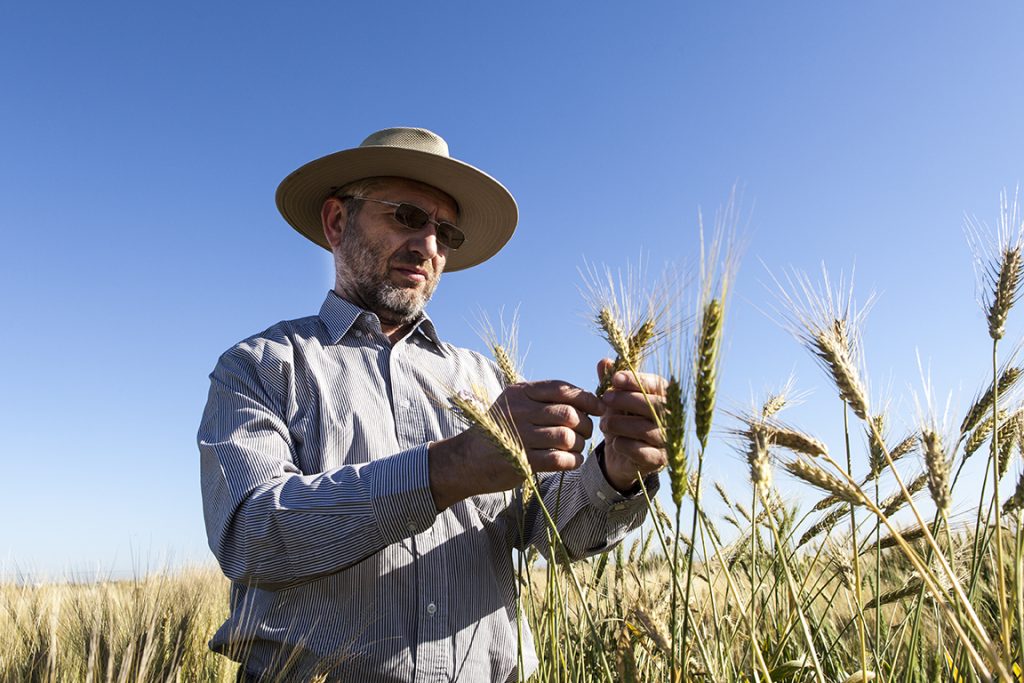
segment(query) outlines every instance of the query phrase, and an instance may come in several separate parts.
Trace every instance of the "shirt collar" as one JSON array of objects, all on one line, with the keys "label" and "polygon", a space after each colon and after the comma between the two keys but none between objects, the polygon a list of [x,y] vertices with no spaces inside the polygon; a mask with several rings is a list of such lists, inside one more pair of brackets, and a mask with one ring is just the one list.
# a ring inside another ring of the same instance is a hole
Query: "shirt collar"
[{"label": "shirt collar", "polygon": [[[337,295],[334,291],[330,290],[327,294],[319,312],[319,317],[327,330],[331,344],[337,344],[360,320],[364,316],[376,316]],[[415,334],[420,334],[430,341],[443,353],[445,348],[437,335],[434,324],[425,311],[414,325],[412,330],[407,338]]]}]

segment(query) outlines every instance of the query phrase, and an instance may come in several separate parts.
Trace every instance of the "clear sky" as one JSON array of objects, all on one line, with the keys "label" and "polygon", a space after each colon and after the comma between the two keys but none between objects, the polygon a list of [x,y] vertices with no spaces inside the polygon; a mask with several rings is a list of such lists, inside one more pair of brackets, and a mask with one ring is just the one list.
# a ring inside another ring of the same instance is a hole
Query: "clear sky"
[{"label": "clear sky", "polygon": [[[330,255],[297,236],[274,209],[274,190],[284,175],[311,158],[356,145],[371,131],[392,125],[426,126],[447,138],[453,154],[499,177],[519,200],[521,225],[505,251],[478,268],[445,277],[429,310],[443,337],[482,349],[472,327],[478,312],[519,307],[530,378],[558,377],[589,387],[605,345],[590,330],[578,288],[584,259],[619,269],[644,254],[652,269],[694,261],[698,207],[711,214],[737,182],[742,189],[746,246],[728,318],[721,405],[734,409],[795,373],[798,387],[814,393],[787,418],[840,449],[841,413],[834,394],[806,353],[769,317],[768,269],[856,270],[857,291],[881,294],[864,331],[873,396],[891,396],[896,431],[913,423],[919,352],[941,401],[951,393],[954,423],[989,371],[989,343],[962,228],[965,213],[994,223],[1000,190],[1021,180],[1024,159],[1023,4],[1011,2],[764,2],[542,3],[538,2],[186,3],[4,3],[0,19],[0,296],[2,377],[0,396],[0,567],[34,572],[107,571],[208,559],[202,520],[195,435],[215,358],[231,344],[280,320],[313,314],[332,283]],[[721,437],[709,452],[709,473],[745,497],[746,465]],[[1011,316],[1007,347],[1021,336],[1023,309]]]}]

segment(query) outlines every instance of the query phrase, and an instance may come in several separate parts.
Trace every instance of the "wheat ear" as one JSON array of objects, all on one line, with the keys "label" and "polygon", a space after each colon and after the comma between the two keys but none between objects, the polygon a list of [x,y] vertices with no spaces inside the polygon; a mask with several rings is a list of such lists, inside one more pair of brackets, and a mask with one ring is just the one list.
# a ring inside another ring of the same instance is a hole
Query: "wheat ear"
[{"label": "wheat ear", "polygon": [[773,425],[767,429],[770,443],[794,452],[816,457],[828,454],[828,449],[824,443],[810,435],[788,428]]},{"label": "wheat ear", "polygon": [[702,449],[706,449],[707,441],[710,432],[715,404],[717,385],[718,356],[720,344],[723,318],[723,308],[719,299],[711,299],[703,308],[700,334],[698,338],[695,373],[695,421],[696,433]]},{"label": "wheat ear", "polygon": [[949,484],[950,467],[940,435],[933,429],[927,428],[922,431],[921,437],[928,477],[928,485],[930,493],[938,514],[945,517],[948,513],[951,502]]},{"label": "wheat ear", "polygon": [[482,389],[474,386],[471,390],[460,391],[450,396],[450,401],[460,415],[470,424],[478,427],[504,458],[515,468],[517,473],[523,477],[523,503],[527,503],[534,490],[533,472],[527,457],[525,449],[514,427],[502,416],[489,409]]},{"label": "wheat ear", "polygon": [[867,394],[851,356],[849,345],[841,342],[843,338],[828,330],[821,330],[815,335],[814,340],[817,354],[829,372],[839,392],[840,396],[860,419],[868,420],[868,409]]},{"label": "wheat ear", "polygon": [[817,466],[802,460],[785,462],[784,466],[790,473],[815,487],[827,491],[842,501],[857,505],[864,505],[865,499],[862,492],[851,484],[836,477]]},{"label": "wheat ear", "polygon": [[662,424],[665,433],[666,450],[673,503],[680,506],[688,485],[687,456],[685,439],[686,423],[686,402],[680,380],[673,375],[669,380],[666,391]]},{"label": "wheat ear", "polygon": [[987,314],[990,336],[994,341],[1002,338],[1005,332],[1005,323],[1009,312],[1019,296],[1022,279],[1022,257],[1021,246],[1017,244],[1003,249],[999,264],[998,273],[995,277],[994,290]]},{"label": "wheat ear", "polygon": [[[960,429],[961,435],[971,431],[987,416],[991,414],[991,407],[995,394],[992,384],[972,405],[963,419]],[[1010,388],[1014,386],[1024,372],[1020,366],[1009,366],[1002,371],[996,384],[998,395],[1002,398]]]}]

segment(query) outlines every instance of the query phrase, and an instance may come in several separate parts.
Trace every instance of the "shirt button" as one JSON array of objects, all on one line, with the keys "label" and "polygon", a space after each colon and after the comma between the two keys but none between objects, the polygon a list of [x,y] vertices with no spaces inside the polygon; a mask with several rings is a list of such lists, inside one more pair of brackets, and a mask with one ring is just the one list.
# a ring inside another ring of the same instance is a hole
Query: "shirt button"
[{"label": "shirt button", "polygon": [[356,330],[355,329],[354,334],[357,337],[361,337],[363,336],[363,332],[360,330]]},{"label": "shirt button", "polygon": [[413,521],[409,521],[407,525],[407,529],[410,531],[416,531],[416,525]]},{"label": "shirt button", "polygon": [[427,613],[432,616],[436,613],[437,609],[436,604],[434,603],[429,603],[426,608]]}]

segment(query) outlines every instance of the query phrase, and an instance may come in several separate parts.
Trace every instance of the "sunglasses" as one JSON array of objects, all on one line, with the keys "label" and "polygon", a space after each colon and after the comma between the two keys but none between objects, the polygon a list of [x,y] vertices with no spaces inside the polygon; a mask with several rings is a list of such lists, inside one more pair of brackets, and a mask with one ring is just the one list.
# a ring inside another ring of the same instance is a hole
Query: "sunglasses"
[{"label": "sunglasses", "polygon": [[351,198],[390,206],[394,208],[394,217],[397,222],[413,231],[419,231],[429,224],[434,225],[436,230],[436,240],[442,245],[451,250],[457,250],[465,241],[465,234],[452,223],[445,221],[437,221],[431,218],[427,211],[418,206],[402,202],[395,202],[355,195],[346,195],[339,198],[341,199]]}]

